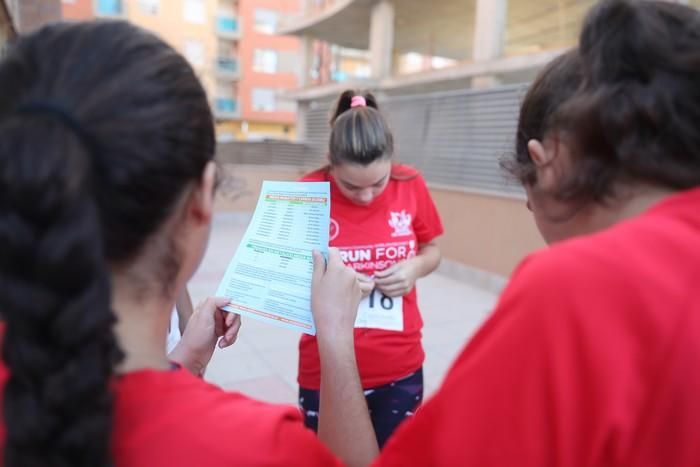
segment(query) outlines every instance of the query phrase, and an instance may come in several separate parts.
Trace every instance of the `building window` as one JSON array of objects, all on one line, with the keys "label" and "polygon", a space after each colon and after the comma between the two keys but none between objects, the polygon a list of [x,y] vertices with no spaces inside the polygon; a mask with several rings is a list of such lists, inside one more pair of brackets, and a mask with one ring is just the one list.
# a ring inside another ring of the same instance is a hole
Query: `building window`
[{"label": "building window", "polygon": [[254,29],[258,32],[268,34],[274,34],[276,30],[279,16],[278,12],[272,10],[260,9],[256,9],[254,16]]},{"label": "building window", "polygon": [[123,14],[123,6],[121,0],[96,0],[95,6],[97,15],[111,16],[117,16]]},{"label": "building window", "polygon": [[205,62],[205,51],[204,46],[201,42],[194,40],[187,40],[184,44],[183,51],[184,55],[194,68],[202,67]]},{"label": "building window", "polygon": [[139,0],[138,3],[139,8],[142,13],[150,15],[157,15],[159,11],[160,4],[160,0]]},{"label": "building window", "polygon": [[184,0],[184,7],[183,14],[185,20],[192,23],[203,24],[206,22],[206,12],[204,0]]},{"label": "building window", "polygon": [[269,88],[253,88],[252,93],[252,107],[253,111],[272,112],[276,111],[276,90]]},{"label": "building window", "polygon": [[277,73],[278,65],[278,55],[277,51],[269,49],[254,49],[253,66],[253,71],[261,73],[267,73],[272,74]]}]

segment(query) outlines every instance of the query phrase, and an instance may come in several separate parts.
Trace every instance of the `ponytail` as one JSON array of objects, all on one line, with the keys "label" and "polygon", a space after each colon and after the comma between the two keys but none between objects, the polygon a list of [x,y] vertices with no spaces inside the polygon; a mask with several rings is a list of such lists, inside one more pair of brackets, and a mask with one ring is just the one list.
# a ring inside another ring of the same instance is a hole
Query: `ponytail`
[{"label": "ponytail", "polygon": [[372,108],[378,111],[379,109],[375,96],[371,93],[368,92],[364,93],[360,93],[353,90],[347,90],[342,93],[337,102],[330,121],[331,126],[333,126],[340,115],[353,108],[353,100],[359,97],[364,100],[364,106]]},{"label": "ponytail", "polygon": [[10,375],[4,391],[3,412],[7,434],[4,451],[4,465],[8,467],[109,466],[113,396],[109,388],[114,367],[122,357],[113,330],[115,318],[110,308],[110,281],[103,253],[102,234],[92,187],[98,182],[89,149],[69,123],[45,111],[29,111],[9,116],[0,125],[0,303],[6,327],[2,342],[2,357]]},{"label": "ponytail", "polygon": [[368,165],[377,160],[393,157],[394,148],[393,135],[385,119],[379,110],[375,96],[370,93],[357,93],[351,89],[341,93],[330,121],[332,130],[329,145],[329,150],[331,165],[339,164],[346,162]]}]

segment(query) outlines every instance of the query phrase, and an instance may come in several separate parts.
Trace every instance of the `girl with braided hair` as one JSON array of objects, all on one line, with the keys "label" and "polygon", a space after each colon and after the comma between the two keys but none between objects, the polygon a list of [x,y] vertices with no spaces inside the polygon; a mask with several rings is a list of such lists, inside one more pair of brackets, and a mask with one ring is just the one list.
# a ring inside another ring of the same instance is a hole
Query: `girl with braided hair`
[{"label": "girl with braided hair", "polygon": [[[209,298],[195,311],[178,346],[166,357],[164,344],[172,307],[202,258],[210,230],[215,181],[214,126],[206,95],[188,62],[157,37],[125,22],[99,22],[51,25],[18,40],[0,64],[0,304],[2,315],[0,382],[2,404],[0,432],[0,464],[6,467],[203,466],[260,465],[297,466],[336,465],[338,461],[303,424],[298,409],[255,402],[239,394],[227,393],[198,379],[217,345],[231,345],[239,328],[235,315],[221,313],[226,299]],[[331,252],[327,270],[316,254],[313,303],[319,337],[335,355],[353,357],[351,346],[338,349],[353,338],[338,322],[353,320],[361,294],[354,273],[343,266],[336,252]],[[353,365],[340,366],[330,357],[328,375],[356,371]],[[328,414],[353,407],[352,396],[341,405],[327,398]],[[377,446],[356,444],[362,456],[371,457]],[[353,446],[339,452],[343,459],[354,465]],[[364,405],[358,381],[356,401]]]}]

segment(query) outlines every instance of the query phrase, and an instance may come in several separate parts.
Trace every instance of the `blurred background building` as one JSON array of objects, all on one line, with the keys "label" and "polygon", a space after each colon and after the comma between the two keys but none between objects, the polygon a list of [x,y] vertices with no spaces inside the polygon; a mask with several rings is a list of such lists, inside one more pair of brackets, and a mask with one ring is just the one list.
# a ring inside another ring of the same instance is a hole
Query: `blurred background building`
[{"label": "blurred background building", "polygon": [[[446,260],[442,266],[469,280],[501,283],[525,254],[544,245],[524,204],[524,192],[502,172],[498,161],[513,154],[519,103],[532,79],[545,63],[576,43],[583,19],[595,0],[79,0],[0,0],[0,43],[55,19],[123,18],[155,32],[184,54],[194,67],[208,91],[217,122],[220,160],[227,175],[219,210],[251,212],[262,179],[292,179],[324,163],[329,132],[328,120],[333,101],[347,87],[375,91],[396,136],[398,161],[413,164],[423,172],[446,224],[446,234],[440,241]],[[700,7],[700,0],[670,0]]]},{"label": "blurred background building", "polygon": [[59,20],[61,17],[61,5],[60,0],[0,0],[0,54],[2,54],[9,43],[17,34],[31,32],[46,23]]},{"label": "blurred background building", "polygon": [[300,13],[281,22],[277,33],[298,36],[301,46],[300,87],[287,95],[298,102],[297,133],[305,146],[304,161],[313,158],[321,162],[327,150],[328,118],[335,97],[346,88],[367,89],[376,93],[394,131],[397,143],[397,159],[418,167],[423,172],[446,223],[446,234],[440,243],[446,257],[461,268],[471,279],[488,280],[508,275],[524,254],[543,245],[524,203],[523,191],[503,174],[498,160],[513,153],[516,121],[520,101],[529,83],[545,63],[575,44],[583,20],[595,0],[303,0]]},{"label": "blurred background building", "polygon": [[[519,105],[528,85],[545,63],[576,44],[583,21],[594,0],[302,0],[300,13],[281,22],[277,33],[298,36],[301,46],[300,87],[287,95],[298,102],[297,133],[304,149],[297,165],[318,165],[325,159],[329,129],[328,122],[333,101],[347,87],[375,91],[396,135],[398,160],[415,166],[423,172],[446,223],[446,233],[441,242],[447,265],[456,264],[470,278],[484,281],[508,275],[525,254],[544,245],[525,206],[523,190],[504,173],[498,161],[513,154]],[[672,0],[700,7],[700,0]]]},{"label": "blurred background building", "polygon": [[295,102],[281,98],[282,93],[298,87],[298,41],[295,37],[274,36],[279,20],[298,11],[298,0],[62,0],[63,14],[65,19],[122,18],[156,33],[184,55],[194,67],[208,92],[217,122],[219,141],[233,140],[290,139],[295,137]]}]

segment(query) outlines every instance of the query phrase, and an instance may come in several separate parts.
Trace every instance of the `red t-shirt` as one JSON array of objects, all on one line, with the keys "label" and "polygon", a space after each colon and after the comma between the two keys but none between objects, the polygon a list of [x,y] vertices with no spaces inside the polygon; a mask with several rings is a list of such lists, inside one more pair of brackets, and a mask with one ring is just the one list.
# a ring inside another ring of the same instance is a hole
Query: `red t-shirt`
[{"label": "red t-shirt", "polygon": [[[397,165],[392,168],[392,177],[384,191],[368,206],[357,205],[342,194],[333,178],[323,169],[304,176],[301,181],[329,181],[331,185],[331,223],[330,246],[339,248],[346,264],[367,275],[386,269],[399,261],[415,256],[419,246],[430,242],[443,233],[442,222],[422,176],[413,168]],[[359,372],[364,388],[371,388],[387,384],[410,374],[420,368],[424,359],[421,337],[422,321],[417,304],[416,288],[403,298],[404,328],[402,332],[371,329],[356,329],[355,334],[355,346]],[[304,335],[300,342],[299,384],[306,389],[320,389],[320,364],[316,337]]]},{"label": "red t-shirt", "polygon": [[673,196],[638,217],[595,235],[574,239],[533,255],[518,268],[494,313],[460,355],[437,394],[397,431],[376,462],[377,466],[427,465],[436,466],[610,466],[614,465],[700,467],[700,188]]},{"label": "red t-shirt", "polygon": [[[148,370],[131,373],[118,379],[116,383],[115,422],[113,437],[115,467],[270,466],[332,466],[340,464],[311,431],[303,427],[300,411],[292,407],[258,402],[236,393],[228,393],[193,376],[185,370],[165,371]],[[0,364],[0,388],[4,387],[7,379],[7,370]],[[4,426],[0,425],[0,453],[5,439]]]}]

